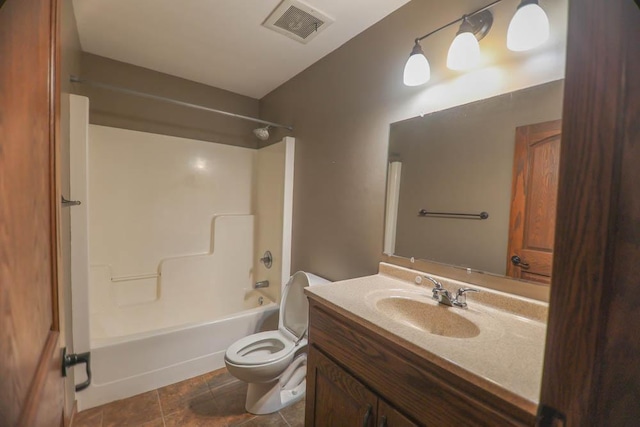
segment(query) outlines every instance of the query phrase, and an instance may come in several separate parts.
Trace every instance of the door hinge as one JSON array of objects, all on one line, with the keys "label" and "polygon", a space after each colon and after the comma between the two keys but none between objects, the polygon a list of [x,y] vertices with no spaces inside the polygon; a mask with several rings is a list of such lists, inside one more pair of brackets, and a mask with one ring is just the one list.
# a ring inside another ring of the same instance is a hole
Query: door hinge
[{"label": "door hinge", "polygon": [[86,370],[87,380],[80,384],[75,385],[75,391],[78,392],[88,388],[91,383],[92,377],[91,369],[90,364],[90,352],[88,352],[77,354],[66,354],[66,347],[62,349],[62,376],[65,377],[67,376],[67,369],[78,364],[85,363]]},{"label": "door hinge", "polygon": [[536,427],[562,427],[566,425],[566,417],[563,413],[556,409],[544,404],[541,404],[538,409]]}]

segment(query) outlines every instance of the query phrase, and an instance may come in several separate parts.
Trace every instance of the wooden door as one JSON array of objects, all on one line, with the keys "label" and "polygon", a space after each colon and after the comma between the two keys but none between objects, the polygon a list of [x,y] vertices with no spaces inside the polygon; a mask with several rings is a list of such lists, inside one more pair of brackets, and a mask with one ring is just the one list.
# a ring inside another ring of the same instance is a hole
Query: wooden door
[{"label": "wooden door", "polygon": [[62,424],[64,398],[60,348],[57,285],[57,221],[59,205],[55,167],[59,94],[56,82],[58,5],[54,0],[7,0],[0,8],[0,424],[4,426],[54,426]]},{"label": "wooden door", "polygon": [[396,410],[391,406],[381,399],[379,399],[378,404],[378,422],[375,426],[384,427],[418,427],[418,425],[414,423],[407,418],[402,414]]},{"label": "wooden door", "polygon": [[561,120],[517,127],[512,182],[512,195],[507,263],[507,275],[513,277],[550,285],[555,229],[560,150]]},{"label": "wooden door", "polygon": [[309,354],[307,376],[307,395],[305,419],[305,427],[351,427],[355,426],[374,427],[377,415],[377,396],[337,365],[314,348]]},{"label": "wooden door", "polygon": [[640,321],[640,101],[640,9],[632,0],[585,0],[569,2],[568,44],[564,102],[563,129],[556,240],[543,373],[540,402],[542,409],[539,426],[638,426],[640,418],[640,336],[636,329]]}]

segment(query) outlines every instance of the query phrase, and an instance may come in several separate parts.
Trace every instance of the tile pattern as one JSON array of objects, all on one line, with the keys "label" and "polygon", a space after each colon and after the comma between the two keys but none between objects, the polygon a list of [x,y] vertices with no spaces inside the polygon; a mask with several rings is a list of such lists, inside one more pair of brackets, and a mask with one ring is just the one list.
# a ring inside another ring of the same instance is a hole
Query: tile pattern
[{"label": "tile pattern", "polygon": [[130,426],[159,427],[168,427],[181,426],[188,427],[211,426],[230,427],[234,426],[253,427],[304,427],[304,400],[273,414],[261,416],[257,416],[247,413],[244,408],[247,385],[235,379],[224,368],[213,372],[132,397],[80,412],[75,416],[71,427],[126,427]]}]

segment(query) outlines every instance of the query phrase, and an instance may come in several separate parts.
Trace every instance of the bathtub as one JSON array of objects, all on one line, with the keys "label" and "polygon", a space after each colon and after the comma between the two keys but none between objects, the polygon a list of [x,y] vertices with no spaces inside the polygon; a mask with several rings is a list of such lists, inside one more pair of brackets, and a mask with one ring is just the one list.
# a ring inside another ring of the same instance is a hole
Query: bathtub
[{"label": "bathtub", "polygon": [[[89,124],[89,99],[70,94],[70,198],[83,201],[71,211],[71,262],[72,338],[68,350],[74,353],[91,352],[92,385],[76,394],[78,409],[82,410],[158,388],[223,367],[225,350],[236,340],[257,332],[277,328],[277,312],[281,289],[290,277],[294,140],[288,137],[279,143],[257,150]],[[275,260],[271,269],[259,262],[266,250],[272,252]],[[82,383],[86,377],[83,364],[73,368],[76,384]],[[268,280],[270,287],[254,291],[253,283]]]},{"label": "bathtub", "polygon": [[[209,321],[182,325],[111,338],[102,338],[91,343],[92,384],[89,388],[77,394],[78,410],[83,410],[165,386],[224,367],[224,355],[227,347],[240,338],[260,331],[277,328],[278,305],[258,289],[247,294],[240,308],[251,305],[255,307]],[[76,383],[83,381],[86,377],[81,368],[76,370]]]}]

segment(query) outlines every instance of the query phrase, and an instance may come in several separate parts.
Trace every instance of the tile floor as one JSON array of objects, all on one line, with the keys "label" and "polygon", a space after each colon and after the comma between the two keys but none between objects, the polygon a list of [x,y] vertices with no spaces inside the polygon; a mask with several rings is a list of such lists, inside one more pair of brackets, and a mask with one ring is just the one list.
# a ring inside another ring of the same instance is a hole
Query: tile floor
[{"label": "tile floor", "polygon": [[121,427],[134,426],[155,427],[194,426],[293,427],[304,427],[304,400],[273,414],[262,416],[256,416],[245,412],[244,405],[247,386],[233,377],[223,369],[132,397],[80,412],[74,418],[71,427]]}]

